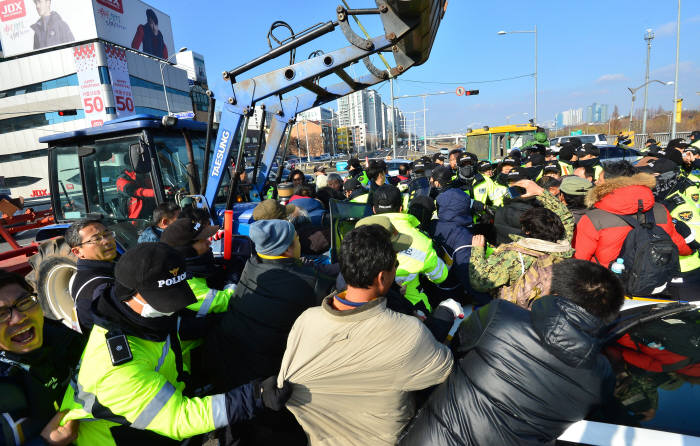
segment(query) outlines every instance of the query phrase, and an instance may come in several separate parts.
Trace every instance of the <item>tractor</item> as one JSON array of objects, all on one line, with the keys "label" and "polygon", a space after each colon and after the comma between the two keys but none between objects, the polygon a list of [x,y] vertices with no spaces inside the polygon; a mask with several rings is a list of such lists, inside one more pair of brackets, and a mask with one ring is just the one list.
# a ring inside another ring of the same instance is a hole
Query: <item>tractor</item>
[{"label": "tractor", "polygon": [[[42,228],[35,238],[42,243],[37,254],[30,258],[32,270],[27,277],[35,287],[46,315],[76,329],[77,319],[69,289],[76,267],[76,260],[62,236],[72,222],[83,219],[99,219],[116,234],[118,250],[123,252],[136,244],[139,233],[149,224],[152,209],[159,203],[173,201],[180,205],[191,203],[208,211],[214,224],[224,224],[227,235],[220,245],[213,247],[215,254],[234,253],[242,256],[251,255],[244,243],[252,216],[252,209],[281,179],[293,121],[298,113],[388,80],[427,60],[446,7],[446,0],[375,0],[376,8],[352,9],[338,6],[333,20],[317,24],[280,42],[279,46],[223,74],[223,78],[230,83],[223,101],[222,113],[218,126],[214,122],[215,98],[209,91],[209,118],[207,123],[167,116],[134,115],[110,121],[101,126],[43,137],[39,140],[48,144],[49,179],[52,207],[56,224]],[[243,185],[240,180],[245,168],[245,143],[248,124],[256,106],[264,106],[263,118],[270,115],[269,131],[256,150],[250,181]],[[350,45],[331,52],[316,51],[307,59],[296,62],[293,55],[297,48],[331,32],[339,28]],[[349,21],[368,15],[380,18],[384,32],[374,37],[357,35]],[[241,79],[248,71],[288,53],[291,63],[263,74]],[[391,52],[395,65],[383,71],[374,65],[369,56]],[[128,177],[136,187],[152,191],[136,200],[118,185]],[[353,78],[346,69],[361,61],[367,73]],[[231,255],[222,257],[221,261],[231,261]]]}]

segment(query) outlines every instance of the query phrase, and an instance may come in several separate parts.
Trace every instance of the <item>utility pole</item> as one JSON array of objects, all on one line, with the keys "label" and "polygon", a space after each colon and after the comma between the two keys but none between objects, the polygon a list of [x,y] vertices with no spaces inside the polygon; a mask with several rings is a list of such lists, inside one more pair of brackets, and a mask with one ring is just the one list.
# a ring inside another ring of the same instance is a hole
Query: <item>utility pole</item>
[{"label": "utility pole", "polygon": [[678,92],[679,70],[679,56],[680,34],[681,3],[681,0],[678,0],[677,32],[676,41],[676,55],[674,89],[674,98],[672,112],[674,116],[671,123],[671,134],[670,138],[675,140],[676,136],[676,124],[675,113],[678,101]]},{"label": "utility pole", "polygon": [[424,133],[423,131],[424,139],[423,137],[424,143],[424,155],[427,155],[427,132],[426,125],[427,127],[426,116],[426,97],[424,94],[423,99],[423,111]]},{"label": "utility pole", "polygon": [[647,29],[644,39],[647,43],[646,71],[645,78],[644,102],[643,115],[642,130],[642,134],[646,135],[647,131],[646,127],[647,123],[647,114],[648,92],[649,73],[650,67],[650,59],[651,41],[655,38],[654,34],[651,29]]},{"label": "utility pole", "polygon": [[395,108],[394,85],[393,80],[393,76],[390,75],[391,104],[392,112],[392,140],[393,158],[396,158],[396,148],[397,150],[396,140],[397,136],[396,131],[396,122],[397,114]]}]

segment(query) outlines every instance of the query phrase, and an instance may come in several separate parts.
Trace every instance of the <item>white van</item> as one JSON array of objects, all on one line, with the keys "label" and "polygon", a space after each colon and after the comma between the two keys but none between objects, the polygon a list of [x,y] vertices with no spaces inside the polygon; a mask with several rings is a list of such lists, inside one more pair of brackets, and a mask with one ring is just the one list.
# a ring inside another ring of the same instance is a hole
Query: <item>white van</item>
[{"label": "white van", "polygon": [[610,144],[607,140],[606,134],[591,134],[589,135],[580,135],[566,136],[558,137],[550,139],[550,147],[555,147],[558,143],[561,145],[573,138],[579,138],[582,144],[590,143],[596,146],[606,146]]}]

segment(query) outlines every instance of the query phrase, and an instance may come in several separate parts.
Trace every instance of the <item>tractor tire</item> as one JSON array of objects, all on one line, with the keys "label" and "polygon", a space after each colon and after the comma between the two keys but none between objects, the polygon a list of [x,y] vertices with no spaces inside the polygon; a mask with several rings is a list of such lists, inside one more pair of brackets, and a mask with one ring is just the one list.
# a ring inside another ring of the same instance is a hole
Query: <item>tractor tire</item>
[{"label": "tractor tire", "polygon": [[41,244],[37,253],[29,258],[29,262],[33,269],[26,277],[27,281],[34,287],[45,316],[60,321],[70,328],[77,329],[78,324],[74,301],[70,294],[70,285],[77,270],[77,259],[72,253],[69,246],[63,237],[57,237]]}]

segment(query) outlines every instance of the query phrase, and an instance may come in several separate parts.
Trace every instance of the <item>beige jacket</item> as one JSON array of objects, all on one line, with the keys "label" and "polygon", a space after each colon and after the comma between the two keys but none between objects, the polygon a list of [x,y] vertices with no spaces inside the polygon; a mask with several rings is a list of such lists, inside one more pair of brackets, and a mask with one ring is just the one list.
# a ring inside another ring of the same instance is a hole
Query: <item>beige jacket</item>
[{"label": "beige jacket", "polygon": [[336,311],[330,303],[333,296],[328,296],[321,306],[308,309],[296,321],[290,332],[277,383],[287,380],[293,384],[293,392],[287,406],[301,424],[313,446],[348,445],[394,445],[401,430],[414,414],[415,406],[412,392],[443,382],[451,372],[453,357],[448,347],[437,342],[421,321],[414,317],[400,314],[386,308],[386,298],[381,298],[349,311]]}]

